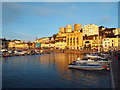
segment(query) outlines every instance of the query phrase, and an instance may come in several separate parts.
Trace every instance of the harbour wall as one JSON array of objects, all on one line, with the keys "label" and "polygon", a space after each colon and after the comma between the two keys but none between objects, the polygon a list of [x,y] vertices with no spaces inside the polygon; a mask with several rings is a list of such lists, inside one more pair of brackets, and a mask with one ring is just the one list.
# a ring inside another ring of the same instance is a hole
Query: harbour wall
[{"label": "harbour wall", "polygon": [[58,50],[60,49],[56,50],[58,49],[54,50],[44,49],[43,52],[45,52],[52,53],[50,52],[57,53],[69,53],[73,54],[71,53],[76,54],[78,54],[91,53],[96,51],[88,50]]}]

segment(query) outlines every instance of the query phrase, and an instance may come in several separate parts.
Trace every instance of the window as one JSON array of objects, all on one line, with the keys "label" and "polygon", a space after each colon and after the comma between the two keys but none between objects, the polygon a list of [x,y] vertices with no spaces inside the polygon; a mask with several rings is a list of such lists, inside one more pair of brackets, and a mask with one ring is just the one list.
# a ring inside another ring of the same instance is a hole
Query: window
[{"label": "window", "polygon": [[113,42],[112,45],[113,47]]}]

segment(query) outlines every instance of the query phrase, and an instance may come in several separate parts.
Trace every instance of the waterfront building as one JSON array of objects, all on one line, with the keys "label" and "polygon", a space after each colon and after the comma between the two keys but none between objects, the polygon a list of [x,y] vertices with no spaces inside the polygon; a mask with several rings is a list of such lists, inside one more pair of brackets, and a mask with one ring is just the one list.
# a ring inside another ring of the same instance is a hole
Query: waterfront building
[{"label": "waterfront building", "polygon": [[[82,24],[74,24],[74,28],[72,31],[72,25],[66,25],[66,27],[61,27],[60,26],[59,31],[56,35],[55,33],[52,37],[45,37],[35,40],[35,43],[41,43],[41,47],[50,47],[50,48],[52,47],[60,49],[66,49],[64,48],[75,49],[95,49],[99,51],[103,51],[103,47],[107,48],[105,47],[110,46],[110,47],[114,47],[118,48],[116,47],[120,45],[117,45],[119,43],[117,39],[118,38],[120,37],[120,28],[106,28],[103,26],[99,26],[94,24],[84,25],[82,28]],[[109,43],[111,43],[112,38],[116,38],[113,41],[115,42],[114,45],[110,44],[109,46]],[[110,40],[106,41],[102,40],[105,38],[109,38]],[[108,43],[107,45],[105,44]],[[116,42],[117,44],[115,44]]]},{"label": "waterfront building", "polygon": [[57,37],[59,37],[63,36],[66,32],[66,28],[65,27],[61,27],[60,26],[59,31],[57,35]]},{"label": "waterfront building", "polygon": [[35,48],[35,43],[31,41],[27,43],[29,48],[30,49]]},{"label": "waterfront building", "polygon": [[68,48],[71,49],[81,49],[83,45],[83,33],[79,32],[74,32],[76,33],[67,33],[66,39],[67,45]]},{"label": "waterfront building", "polygon": [[113,31],[113,32],[115,36],[119,36],[120,38],[120,28],[115,28]]},{"label": "waterfront building", "polygon": [[49,48],[50,46],[50,44],[48,43],[41,43],[41,48]]},{"label": "waterfront building", "polygon": [[23,42],[24,41],[18,40],[11,40],[13,41],[9,42],[8,48],[11,49],[25,49],[29,48],[28,44]]},{"label": "waterfront building", "polygon": [[59,34],[55,39],[55,48],[61,49],[65,49],[66,45],[67,47],[66,38],[66,33],[62,34]]},{"label": "waterfront building", "polygon": [[101,36],[103,36],[103,38],[115,38],[116,36],[114,34],[114,30],[117,28],[107,28],[101,32]]},{"label": "waterfront building", "polygon": [[58,49],[65,49],[67,45],[67,43],[63,40],[55,43],[55,48]]},{"label": "waterfront building", "polygon": [[83,33],[84,37],[86,34],[87,36],[94,35],[98,35],[99,33],[99,26],[98,25],[90,24],[88,25],[84,25],[83,29]]},{"label": "waterfront building", "polygon": [[35,43],[49,43],[50,39],[49,41],[49,37],[42,37],[44,38],[37,39],[36,38]]},{"label": "waterfront building", "polygon": [[49,48],[50,44],[49,45],[51,38],[52,37],[42,37],[44,38],[36,39],[35,42],[36,46],[34,47],[39,48]]},{"label": "waterfront building", "polygon": [[[83,47],[86,48],[86,45],[88,49],[95,49],[99,51],[103,51],[102,40],[104,38],[108,37],[109,36],[108,32],[110,32],[112,36],[112,34],[111,30],[113,29],[109,28],[109,29],[102,26],[99,26],[92,24],[88,25],[84,25],[83,29],[83,33],[84,37],[83,35],[83,42],[84,40],[83,44],[84,42]],[[87,42],[89,43],[84,43]]]},{"label": "waterfront building", "polygon": [[49,47],[54,49],[55,47],[55,43],[49,43]]},{"label": "waterfront building", "polygon": [[8,48],[13,49],[11,48],[16,48],[16,44],[24,43],[22,42],[24,41],[18,40],[14,39],[16,40],[11,40],[8,44]]},{"label": "waterfront building", "polygon": [[15,43],[15,48],[18,49],[28,49],[29,47],[27,43],[17,43],[16,45]]},{"label": "waterfront building", "polygon": [[71,33],[72,31],[72,25],[66,25],[66,33],[69,33],[67,32]]},{"label": "waterfront building", "polygon": [[11,42],[13,41],[9,42],[8,47],[9,48],[14,48],[15,46],[15,42]]},{"label": "waterfront building", "polygon": [[83,40],[83,48],[86,49],[91,49],[92,47],[93,40]]},{"label": "waterfront building", "polygon": [[[84,35],[86,36],[83,36],[83,42],[84,40],[83,44],[84,42],[83,47],[86,48],[86,46],[89,46],[88,48],[90,49],[94,49],[98,50],[98,48],[101,48],[102,50],[102,36],[94,35],[88,36]],[[88,44],[89,44],[90,45],[88,45]]]},{"label": "waterfront building", "polygon": [[66,36],[66,33],[64,33],[58,32],[57,37],[62,37]]},{"label": "waterfront building", "polygon": [[74,32],[80,32],[82,29],[82,24],[74,24]]},{"label": "waterfront building", "polygon": [[64,27],[60,27],[59,30],[61,33],[65,33],[66,32],[66,28]]},{"label": "waterfront building", "polygon": [[112,50],[116,50],[120,49],[119,39],[120,37],[120,28],[104,28],[106,29],[102,30],[101,34],[100,32],[102,39],[103,42],[102,45],[105,51]]},{"label": "waterfront building", "polygon": [[120,49],[120,38],[103,38],[103,45],[104,51],[112,50],[116,50]]},{"label": "waterfront building", "polygon": [[58,40],[60,39],[53,41],[55,42],[45,43],[41,43],[41,48],[48,48],[61,49],[65,49],[66,45],[67,47],[65,40]]}]

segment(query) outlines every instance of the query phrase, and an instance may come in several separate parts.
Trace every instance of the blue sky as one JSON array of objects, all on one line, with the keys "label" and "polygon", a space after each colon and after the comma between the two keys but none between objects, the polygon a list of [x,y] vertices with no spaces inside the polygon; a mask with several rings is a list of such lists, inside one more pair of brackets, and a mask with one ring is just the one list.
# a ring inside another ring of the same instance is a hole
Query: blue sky
[{"label": "blue sky", "polygon": [[106,27],[113,27],[117,28],[118,26],[118,3],[116,2],[92,2],[74,2],[76,3],[70,2],[55,2],[25,2],[13,2],[3,2],[2,5],[2,37],[4,37],[8,39],[19,39],[27,41],[31,41],[35,40],[36,36],[38,38],[50,36],[57,33],[58,32],[60,27],[64,27],[67,25],[73,25],[77,23],[79,24],[86,25],[91,24],[102,25]]}]

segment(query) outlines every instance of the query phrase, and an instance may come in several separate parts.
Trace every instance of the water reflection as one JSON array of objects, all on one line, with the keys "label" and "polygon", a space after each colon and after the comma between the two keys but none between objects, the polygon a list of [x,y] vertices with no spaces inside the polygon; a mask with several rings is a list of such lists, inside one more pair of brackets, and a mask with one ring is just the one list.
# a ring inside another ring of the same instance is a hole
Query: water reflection
[{"label": "water reflection", "polygon": [[[38,55],[28,56],[17,56],[13,57],[3,58],[2,62],[3,64],[3,87],[17,87],[17,88],[21,87],[26,88],[24,87],[33,88],[37,88],[35,87],[42,88],[46,88],[44,87],[51,88],[57,88],[55,87],[62,88],[109,88],[111,84],[110,81],[110,72],[102,71],[86,71],[82,70],[68,69],[68,64],[75,60],[78,57],[82,58],[83,56],[84,55],[74,54],[55,53],[51,53],[51,54]],[[17,81],[19,82],[16,82]]]}]

